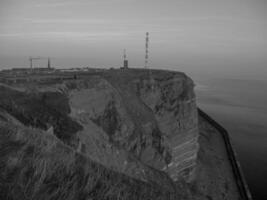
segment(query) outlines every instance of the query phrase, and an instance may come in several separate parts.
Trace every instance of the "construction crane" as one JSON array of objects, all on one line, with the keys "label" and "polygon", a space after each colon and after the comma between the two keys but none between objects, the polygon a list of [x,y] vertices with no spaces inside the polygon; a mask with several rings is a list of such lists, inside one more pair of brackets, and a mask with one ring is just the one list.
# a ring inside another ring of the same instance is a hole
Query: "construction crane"
[{"label": "construction crane", "polygon": [[34,65],[33,67],[33,62],[34,60],[47,59],[48,61],[47,68],[51,69],[49,68],[51,68],[51,64],[50,57],[29,57],[30,64],[30,68],[33,69]]},{"label": "construction crane", "polygon": [[39,60],[41,58],[37,57],[33,58],[34,57],[29,57],[30,64],[30,68],[33,69],[33,60]]}]

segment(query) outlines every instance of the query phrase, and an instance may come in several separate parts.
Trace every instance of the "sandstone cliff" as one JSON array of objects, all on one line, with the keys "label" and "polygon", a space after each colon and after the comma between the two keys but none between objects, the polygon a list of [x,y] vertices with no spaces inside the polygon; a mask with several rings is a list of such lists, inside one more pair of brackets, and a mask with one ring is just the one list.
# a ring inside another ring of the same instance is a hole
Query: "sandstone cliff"
[{"label": "sandstone cliff", "polygon": [[90,81],[88,80],[75,81],[66,83],[67,92],[70,98],[70,104],[72,111],[71,116],[84,127],[83,131],[77,132],[80,139],[79,150],[88,155],[93,159],[110,167],[131,176],[145,180],[149,178],[151,171],[147,166],[167,172],[173,180],[177,180],[182,175],[189,175],[194,168],[198,149],[197,136],[198,138],[197,117],[197,112],[192,80],[181,73],[171,73],[159,71],[154,71],[152,83],[148,78],[147,74],[133,71],[117,71],[108,73],[101,77],[92,77]]},{"label": "sandstone cliff", "polygon": [[[193,81],[183,73],[158,70],[149,71],[134,69],[129,70],[107,70],[94,74],[81,74],[77,77],[63,81],[55,81],[51,84],[44,84],[0,85],[0,106],[0,117],[1,139],[0,154],[1,160],[0,189],[4,199],[18,199],[22,194],[25,199],[143,199],[197,199],[216,198],[217,189],[211,190],[203,190],[199,181],[206,176],[205,165],[198,159],[204,157],[199,150],[199,133],[197,108]],[[206,182],[210,185],[216,175]],[[232,176],[228,181],[233,182]],[[232,189],[231,194],[237,191]]]}]

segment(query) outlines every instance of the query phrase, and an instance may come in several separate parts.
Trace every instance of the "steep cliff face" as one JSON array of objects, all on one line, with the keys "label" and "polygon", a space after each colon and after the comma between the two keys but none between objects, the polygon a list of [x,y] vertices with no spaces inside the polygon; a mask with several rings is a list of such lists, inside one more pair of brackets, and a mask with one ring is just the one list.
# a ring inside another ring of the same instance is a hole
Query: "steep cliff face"
[{"label": "steep cliff face", "polygon": [[181,175],[186,178],[190,178],[193,174],[196,163],[198,148],[198,122],[196,101],[193,89],[193,81],[185,75],[178,74],[174,74],[167,76],[161,76],[154,72],[155,76],[152,73],[153,81],[143,80],[136,83],[138,85],[137,89],[137,93],[145,103],[153,112],[157,121],[160,130],[164,139],[164,141],[169,147],[171,154],[171,160],[163,169],[167,172],[173,180],[177,180]]},{"label": "steep cliff face", "polygon": [[[161,158],[157,149],[153,145],[157,142],[157,138],[152,135],[156,125],[149,121],[149,117],[147,117],[146,127],[142,127],[135,120],[125,105],[130,102],[125,102],[119,93],[107,80],[98,77],[94,77],[89,81],[87,80],[77,81],[66,83],[66,87],[69,93],[70,105],[72,109],[71,116],[83,126],[83,130],[78,132],[77,135],[80,141],[77,150],[109,168],[126,174],[129,176],[146,181],[151,181],[160,183],[165,182],[165,184],[170,185],[171,183],[170,179],[163,173],[150,167],[143,162],[141,158],[143,156],[144,148],[149,146],[154,154],[152,156],[159,157],[159,163]],[[138,115],[142,116],[144,111]],[[153,157],[149,158],[153,161]]]},{"label": "steep cliff face", "polygon": [[67,81],[59,85],[54,85],[52,90],[43,86],[31,91],[25,88],[25,92],[2,86],[1,93],[8,98],[0,100],[0,106],[27,126],[31,126],[52,132],[66,144],[109,168],[144,181],[164,182],[171,184],[164,171],[175,181],[179,178],[190,178],[194,168],[198,149],[197,138],[198,137],[196,107],[193,89],[193,82],[182,73],[155,71],[151,75],[141,70],[128,70],[126,71],[108,71],[99,76],[91,76],[84,79]]},{"label": "steep cliff face", "polygon": [[[151,71],[134,69],[127,70],[108,70],[95,74],[82,74],[75,78],[50,84],[22,85],[0,85],[0,116],[0,199],[128,199],[217,199],[222,199],[227,196],[239,197],[235,190],[221,189],[225,185],[235,185],[230,171],[225,179],[219,175],[224,169],[231,170],[230,166],[214,162],[210,165],[205,160],[217,159],[216,155],[204,149],[203,134],[199,143],[199,133],[197,109],[193,87],[193,81],[183,73],[155,70]],[[218,176],[221,180],[213,189],[213,183]],[[207,171],[217,167],[214,176]],[[210,189],[206,189],[205,185],[209,185]],[[224,192],[218,196],[219,190]],[[228,158],[223,158],[225,163]],[[202,145],[199,152],[199,144]]]},{"label": "steep cliff face", "polygon": [[79,132],[81,151],[97,161],[126,174],[144,180],[150,180],[148,173],[152,170],[146,170],[148,165],[158,170],[167,172],[171,178],[175,181],[180,177],[187,178],[191,177],[195,166],[198,147],[197,139],[198,135],[197,122],[197,114],[195,99],[193,91],[193,82],[183,74],[179,73],[172,73],[154,72],[152,82],[146,73],[142,75],[132,71],[128,72],[113,72],[105,74],[103,78],[95,77],[90,80],[76,81],[67,84],[68,91],[70,95],[70,102],[72,110],[72,116],[78,120],[86,128]]}]

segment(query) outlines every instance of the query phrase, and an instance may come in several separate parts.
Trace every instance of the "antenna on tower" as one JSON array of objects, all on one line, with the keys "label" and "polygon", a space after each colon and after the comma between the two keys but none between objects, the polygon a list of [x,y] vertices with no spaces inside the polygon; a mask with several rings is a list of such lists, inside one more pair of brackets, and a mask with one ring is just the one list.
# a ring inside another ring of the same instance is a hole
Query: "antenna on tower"
[{"label": "antenna on tower", "polygon": [[123,52],[123,58],[125,61],[127,57],[126,54],[126,49],[124,49]]},{"label": "antenna on tower", "polygon": [[51,69],[51,62],[49,57],[48,56],[48,61],[47,68],[50,69]]},{"label": "antenna on tower", "polygon": [[149,32],[146,32],[145,47],[145,69],[149,68],[148,67],[148,60],[149,56],[148,55],[149,41]]},{"label": "antenna on tower", "polygon": [[152,76],[152,72],[149,67],[148,65],[149,53],[148,49],[149,47],[149,32],[146,32],[145,45],[145,69],[148,69],[148,74],[149,78],[150,86],[153,92],[154,88],[154,80]]},{"label": "antenna on tower", "polygon": [[126,69],[128,68],[128,62],[126,54],[126,49],[124,49],[123,54],[123,68]]}]

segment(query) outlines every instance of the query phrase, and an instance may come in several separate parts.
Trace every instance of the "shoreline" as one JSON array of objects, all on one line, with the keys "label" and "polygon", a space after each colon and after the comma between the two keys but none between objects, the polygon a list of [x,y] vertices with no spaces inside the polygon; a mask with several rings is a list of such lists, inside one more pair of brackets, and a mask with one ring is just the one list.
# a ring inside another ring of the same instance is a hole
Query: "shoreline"
[{"label": "shoreline", "polygon": [[202,110],[199,107],[198,110],[199,115],[212,125],[218,132],[222,135],[226,149],[229,160],[232,167],[233,172],[236,182],[238,188],[241,196],[242,196],[243,199],[248,200],[252,200],[252,197],[245,178],[244,177],[243,172],[240,165],[239,161],[238,161],[236,153],[232,145],[232,143],[228,133],[223,127],[214,120],[207,114]]}]

